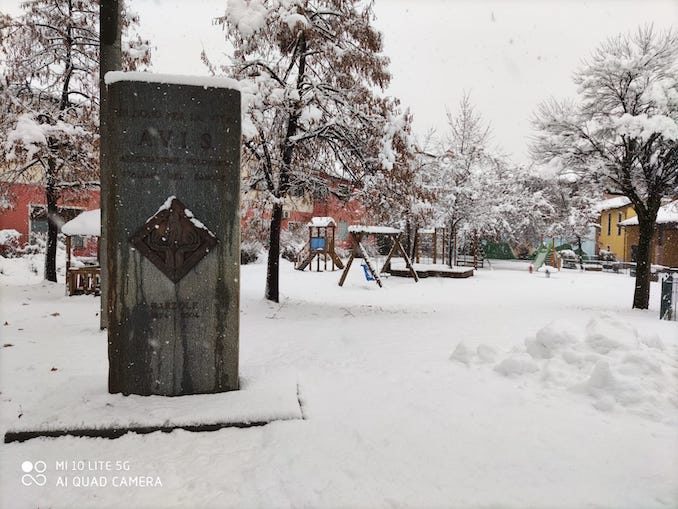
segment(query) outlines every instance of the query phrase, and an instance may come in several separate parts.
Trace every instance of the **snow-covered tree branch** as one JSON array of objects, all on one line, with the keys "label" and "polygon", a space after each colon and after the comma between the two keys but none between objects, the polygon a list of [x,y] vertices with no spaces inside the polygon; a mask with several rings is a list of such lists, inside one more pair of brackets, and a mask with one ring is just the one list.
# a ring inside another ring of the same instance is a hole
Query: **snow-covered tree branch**
[{"label": "snow-covered tree branch", "polygon": [[657,214],[663,198],[675,196],[678,188],[678,36],[672,31],[657,33],[650,27],[639,29],[635,34],[619,35],[602,44],[575,74],[574,80],[578,87],[579,102],[559,102],[552,100],[541,105],[534,119],[534,125],[538,132],[532,147],[533,158],[540,163],[559,166],[560,171],[584,180],[592,180],[609,193],[628,197],[638,215],[640,235],[637,258],[637,278],[633,307],[648,308],[650,275],[650,243],[654,233]]}]

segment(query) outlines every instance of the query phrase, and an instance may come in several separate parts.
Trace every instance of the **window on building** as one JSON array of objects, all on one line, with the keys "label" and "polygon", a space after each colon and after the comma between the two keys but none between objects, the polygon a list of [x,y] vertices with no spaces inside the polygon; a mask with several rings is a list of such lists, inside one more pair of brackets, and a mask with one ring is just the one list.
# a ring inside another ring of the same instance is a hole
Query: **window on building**
[{"label": "window on building", "polygon": [[623,216],[621,212],[618,213],[617,230],[617,235],[620,236],[621,236],[622,227],[620,223],[623,221]]},{"label": "window on building", "polygon": [[[30,205],[30,236],[31,240],[34,240],[36,235],[42,236],[48,234],[48,218],[46,206],[40,205]],[[84,211],[82,209],[62,207],[57,209],[58,218],[56,222],[59,232],[64,223],[74,218]]]},{"label": "window on building", "polygon": [[611,234],[611,221],[612,215],[610,212],[608,215],[608,216],[607,235],[610,236]]}]

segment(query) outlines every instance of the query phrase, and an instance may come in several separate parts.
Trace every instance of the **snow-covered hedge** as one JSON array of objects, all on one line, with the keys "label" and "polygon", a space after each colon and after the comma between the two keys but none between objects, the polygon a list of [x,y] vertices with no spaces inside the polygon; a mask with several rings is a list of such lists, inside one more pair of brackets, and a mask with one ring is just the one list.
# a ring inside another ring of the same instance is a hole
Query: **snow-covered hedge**
[{"label": "snow-covered hedge", "polygon": [[0,232],[0,255],[7,257],[16,257],[20,247],[19,242],[21,235],[17,230],[11,229],[2,229]]}]

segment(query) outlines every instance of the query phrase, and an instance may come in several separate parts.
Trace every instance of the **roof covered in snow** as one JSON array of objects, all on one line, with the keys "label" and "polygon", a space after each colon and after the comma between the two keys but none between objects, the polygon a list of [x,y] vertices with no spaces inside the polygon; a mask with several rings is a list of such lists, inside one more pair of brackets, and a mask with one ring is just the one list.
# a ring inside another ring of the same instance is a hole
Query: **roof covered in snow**
[{"label": "roof covered in snow", "polygon": [[622,196],[611,198],[600,202],[595,206],[599,213],[604,211],[618,208],[623,207],[630,204],[630,200],[626,197]]},{"label": "roof covered in snow", "polygon": [[326,216],[324,217],[312,217],[307,226],[314,227],[321,227],[336,226],[335,220],[331,217]]},{"label": "roof covered in snow", "polygon": [[95,210],[86,211],[77,216],[73,220],[69,221],[62,226],[62,233],[69,236],[77,235],[88,236],[100,236],[101,230],[101,216],[100,209],[93,209]]},{"label": "roof covered in snow", "polygon": [[348,231],[354,233],[394,234],[402,233],[402,230],[396,228],[385,226],[375,226],[355,225],[351,225],[348,227]]},{"label": "roof covered in snow", "polygon": [[[678,199],[661,207],[658,211],[656,222],[657,224],[674,223],[678,223]],[[623,226],[631,226],[638,225],[638,218],[636,216],[619,223]]]}]

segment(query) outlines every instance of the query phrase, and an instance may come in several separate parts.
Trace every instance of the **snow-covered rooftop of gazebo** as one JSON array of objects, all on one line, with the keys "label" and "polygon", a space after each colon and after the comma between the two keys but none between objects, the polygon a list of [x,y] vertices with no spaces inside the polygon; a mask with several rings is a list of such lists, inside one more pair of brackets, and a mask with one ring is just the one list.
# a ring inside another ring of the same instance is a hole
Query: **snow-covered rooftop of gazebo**
[{"label": "snow-covered rooftop of gazebo", "polygon": [[614,209],[628,205],[630,201],[627,197],[623,196],[620,196],[608,199],[599,202],[596,206],[598,212]]},{"label": "snow-covered rooftop of gazebo", "polygon": [[93,209],[95,210],[86,211],[77,216],[73,220],[69,221],[62,226],[62,233],[69,236],[77,235],[88,236],[100,236],[101,230],[101,216],[100,209]]},{"label": "snow-covered rooftop of gazebo", "polygon": [[312,217],[307,226],[314,227],[321,227],[336,226],[335,220],[331,217],[325,216],[318,217]]},{"label": "snow-covered rooftop of gazebo", "polygon": [[348,231],[354,233],[392,234],[402,233],[402,230],[396,228],[385,226],[375,226],[355,225],[351,225],[348,227]]},{"label": "snow-covered rooftop of gazebo", "polygon": [[[678,223],[678,199],[659,208],[657,216],[656,223],[660,224],[669,223]],[[638,220],[637,215],[633,217],[621,222],[620,225],[625,226],[631,226],[638,225]]]}]

